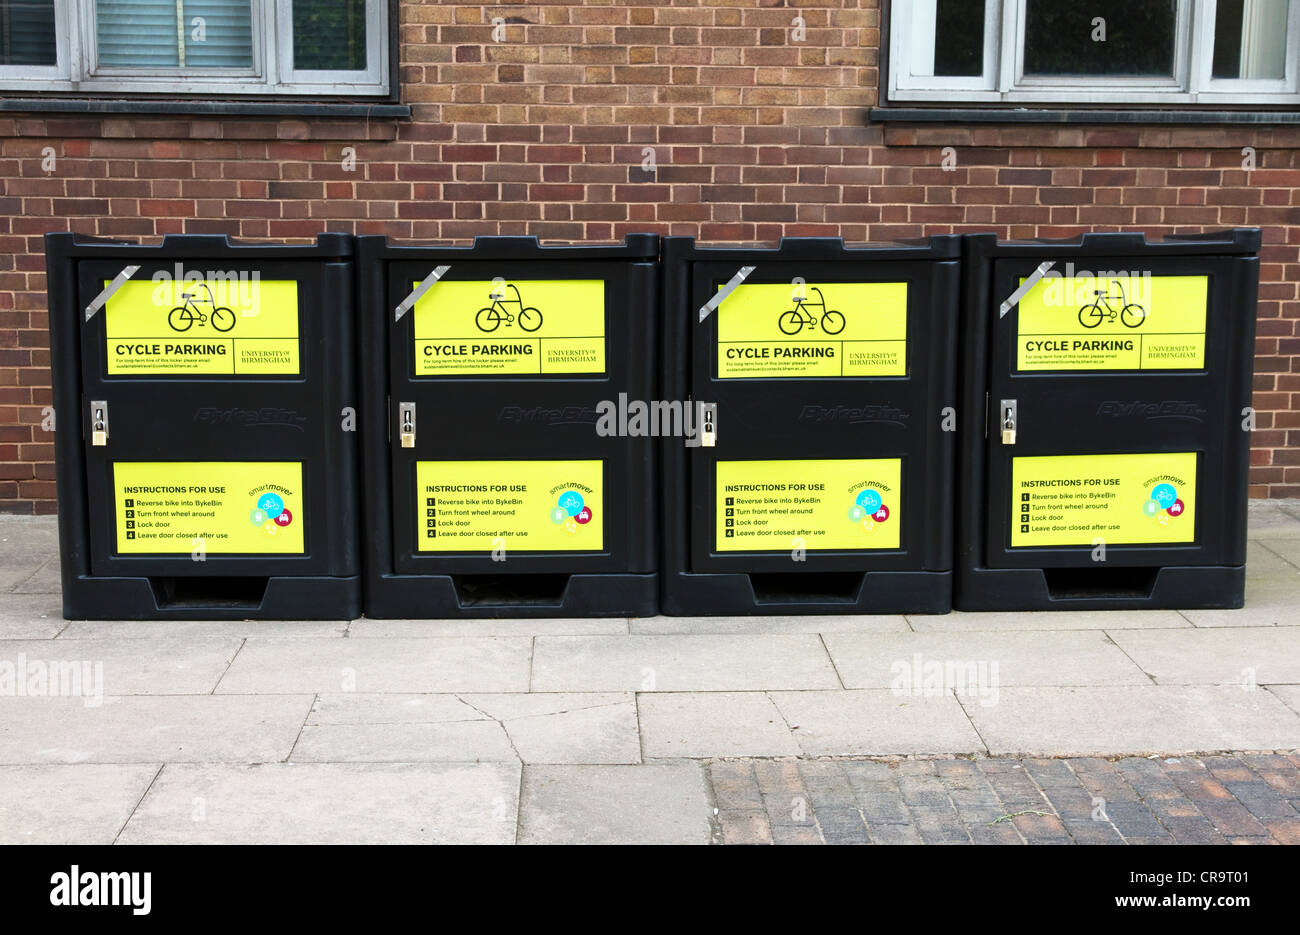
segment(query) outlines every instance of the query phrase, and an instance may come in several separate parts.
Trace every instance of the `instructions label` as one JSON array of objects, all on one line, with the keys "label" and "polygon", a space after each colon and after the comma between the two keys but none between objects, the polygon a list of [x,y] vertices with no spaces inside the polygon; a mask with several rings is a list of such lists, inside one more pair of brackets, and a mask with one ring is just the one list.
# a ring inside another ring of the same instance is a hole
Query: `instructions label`
[{"label": "instructions label", "polygon": [[605,369],[605,285],[603,280],[541,280],[445,281],[437,281],[417,302],[414,309],[414,356],[416,376],[448,374],[494,374],[603,373]]},{"label": "instructions label", "polygon": [[726,297],[717,309],[718,348],[717,373],[719,378],[807,378],[906,375],[907,283],[887,283],[769,284],[741,284]]},{"label": "instructions label", "polygon": [[117,554],[207,553],[212,554],[299,554],[304,551],[302,465],[298,462],[117,462],[113,464]]},{"label": "instructions label", "polygon": [[898,549],[900,542],[901,498],[901,459],[825,460],[755,461],[721,461],[717,462],[715,545],[716,551],[761,551]]},{"label": "instructions label", "polygon": [[1194,542],[1197,457],[1195,453],[1163,453],[1012,458],[1012,489],[1011,546],[1046,546],[1184,543]]},{"label": "instructions label", "polygon": [[264,281],[254,275],[242,273],[207,279],[171,277],[161,281],[127,281],[108,301],[105,310],[108,375],[165,374],[299,374],[298,282],[294,281]]},{"label": "instructions label", "polygon": [[1069,371],[1199,369],[1204,365],[1208,284],[1207,276],[1156,276],[1144,275],[1054,276],[1048,273],[1019,302],[1016,367],[1020,371]]},{"label": "instructions label", "polygon": [[603,463],[599,460],[580,461],[417,461],[417,505],[418,551],[432,552],[545,551],[600,551],[603,547]]}]

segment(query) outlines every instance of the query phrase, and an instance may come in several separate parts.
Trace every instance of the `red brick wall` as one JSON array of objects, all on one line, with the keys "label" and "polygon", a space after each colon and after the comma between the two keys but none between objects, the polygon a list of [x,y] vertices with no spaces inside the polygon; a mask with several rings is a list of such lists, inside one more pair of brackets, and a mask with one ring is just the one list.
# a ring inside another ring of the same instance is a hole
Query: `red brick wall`
[{"label": "red brick wall", "polygon": [[[866,109],[876,103],[881,40],[879,0],[803,0],[794,6],[773,6],[774,0],[655,3],[549,3],[490,6],[402,0],[400,23],[402,99],[415,109],[412,121],[5,116],[0,124],[0,510],[48,512],[54,509],[53,446],[40,421],[50,398],[41,234],[54,229],[150,240],[170,232],[225,233],[245,238],[309,238],[322,229],[385,233],[396,238],[464,240],[479,234],[535,234],[547,239],[603,241],[641,230],[694,235],[710,240],[773,242],[782,235],[839,235],[856,242],[964,230],[994,230],[1007,237],[1056,236],[1120,227],[1158,233],[1254,224],[1264,229],[1251,487],[1254,496],[1300,496],[1300,153],[1300,128],[928,127],[866,126]],[[492,17],[508,17],[506,42],[491,41]],[[653,147],[658,171],[650,177],[641,168],[645,147]],[[1257,170],[1242,171],[1243,146],[1256,148]],[[806,41],[792,40],[793,16],[806,17]],[[939,167],[944,146],[956,149],[955,171]],[[54,172],[41,168],[45,146],[57,154]],[[355,171],[343,166],[344,147],[355,147]]]}]

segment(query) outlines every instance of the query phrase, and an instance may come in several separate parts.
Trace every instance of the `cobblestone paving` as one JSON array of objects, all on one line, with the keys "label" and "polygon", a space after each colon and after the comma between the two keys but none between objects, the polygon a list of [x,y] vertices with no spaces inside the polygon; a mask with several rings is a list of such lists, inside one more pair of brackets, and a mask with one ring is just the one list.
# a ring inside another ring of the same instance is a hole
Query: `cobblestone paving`
[{"label": "cobblestone paving", "polygon": [[723,843],[828,844],[900,843],[907,844],[1300,844],[1300,755],[1237,755],[1173,758],[959,759],[712,760],[709,770]]}]

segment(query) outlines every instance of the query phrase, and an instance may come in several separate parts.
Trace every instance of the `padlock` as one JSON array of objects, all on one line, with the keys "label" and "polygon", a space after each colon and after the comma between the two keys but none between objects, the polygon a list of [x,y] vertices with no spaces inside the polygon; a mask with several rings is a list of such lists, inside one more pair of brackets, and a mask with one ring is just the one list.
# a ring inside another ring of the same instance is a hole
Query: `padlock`
[{"label": "padlock", "polygon": [[92,432],[91,445],[97,447],[103,447],[107,445],[108,437],[108,424],[107,405],[105,401],[93,401],[91,405],[92,425],[91,423]]},{"label": "padlock", "polygon": [[400,445],[404,448],[414,448],[416,440],[415,403],[405,402],[399,404],[400,433]]},{"label": "padlock", "polygon": [[1002,400],[1000,408],[1002,414],[1001,423],[1001,440],[1003,445],[1016,445],[1017,427],[1017,405],[1016,400]]},{"label": "padlock", "polygon": [[700,403],[700,412],[702,420],[700,435],[700,447],[715,447],[717,439],[716,421],[717,405],[712,403]]}]

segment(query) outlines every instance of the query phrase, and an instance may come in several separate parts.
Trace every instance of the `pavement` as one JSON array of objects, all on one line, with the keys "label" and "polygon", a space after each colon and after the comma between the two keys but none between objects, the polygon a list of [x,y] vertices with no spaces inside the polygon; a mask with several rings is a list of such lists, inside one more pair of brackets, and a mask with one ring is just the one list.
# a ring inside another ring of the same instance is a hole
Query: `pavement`
[{"label": "pavement", "polygon": [[0,843],[345,842],[498,843],[987,843],[1300,843],[1300,500],[1251,502],[1247,606],[1237,611],[1139,611],[731,618],[181,622],[64,621],[60,610],[56,530],[53,517],[0,516]]}]

